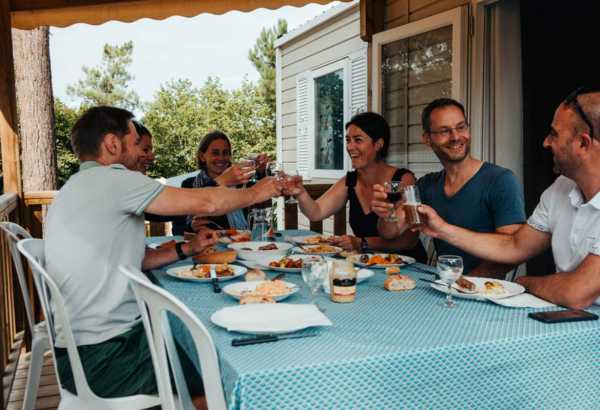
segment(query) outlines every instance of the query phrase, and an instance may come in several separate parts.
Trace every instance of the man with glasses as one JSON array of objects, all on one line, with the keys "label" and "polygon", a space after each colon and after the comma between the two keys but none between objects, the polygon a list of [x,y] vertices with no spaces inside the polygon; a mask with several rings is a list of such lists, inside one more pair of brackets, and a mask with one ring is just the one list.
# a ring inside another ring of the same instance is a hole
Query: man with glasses
[{"label": "man with glasses", "polygon": [[[522,190],[515,176],[510,170],[473,158],[470,153],[471,137],[463,106],[457,101],[446,98],[439,98],[428,104],[422,112],[423,142],[431,148],[442,164],[444,170],[426,175],[417,181],[422,203],[429,205],[445,219],[456,225],[480,232],[498,232],[510,234],[516,231],[525,220],[524,203]],[[489,262],[462,250],[441,239],[433,239],[437,255],[450,254],[462,256],[464,263],[464,273],[470,275],[503,278],[514,266]],[[386,222],[384,218],[379,219],[379,231],[382,236],[389,238],[398,236],[405,232],[408,227],[405,222],[404,214],[401,207],[397,211],[399,223]],[[384,200],[385,196],[383,187],[375,185],[374,192],[375,199],[371,207],[381,218],[388,213],[391,205]]]},{"label": "man with glasses", "polygon": [[498,262],[517,264],[526,261],[551,246],[557,272],[549,275],[540,277],[524,276],[517,279],[529,292],[556,304],[578,309],[589,307],[593,302],[600,305],[600,92],[589,92],[579,88],[564,100],[556,109],[549,133],[542,145],[552,151],[556,171],[562,174],[542,195],[539,203],[527,223],[516,232],[508,235],[480,234],[447,223],[431,207],[421,206],[419,210],[425,221],[422,231],[428,235],[448,242],[480,257]]}]

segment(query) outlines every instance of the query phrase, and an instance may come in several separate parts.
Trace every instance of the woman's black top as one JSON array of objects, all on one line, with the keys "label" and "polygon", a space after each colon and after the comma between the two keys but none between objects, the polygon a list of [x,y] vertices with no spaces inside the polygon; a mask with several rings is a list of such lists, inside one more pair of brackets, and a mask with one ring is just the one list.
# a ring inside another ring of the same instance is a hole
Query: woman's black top
[{"label": "woman's black top", "polygon": [[[372,211],[365,215],[355,190],[358,175],[356,171],[351,171],[346,174],[346,185],[348,192],[348,200],[350,204],[349,215],[349,222],[355,236],[360,237],[376,237],[380,236],[377,228],[378,216]],[[427,255],[421,241],[418,241],[417,245],[412,249],[393,250],[396,251],[401,251],[402,254],[415,258],[418,262],[427,263]],[[392,179],[398,181],[402,178],[404,174],[412,172],[403,168],[396,171]]]}]

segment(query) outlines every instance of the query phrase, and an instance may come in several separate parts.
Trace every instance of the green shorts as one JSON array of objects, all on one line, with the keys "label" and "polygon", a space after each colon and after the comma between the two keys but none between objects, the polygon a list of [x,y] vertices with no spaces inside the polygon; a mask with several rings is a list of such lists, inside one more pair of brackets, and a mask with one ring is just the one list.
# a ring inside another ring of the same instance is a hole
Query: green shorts
[{"label": "green shorts", "polygon": [[[125,333],[98,344],[78,346],[78,349],[88,384],[93,392],[97,395],[104,398],[121,397],[139,394],[158,394],[158,390],[152,361],[143,324],[141,322]],[[179,345],[175,342],[183,371],[191,396],[204,395],[201,377],[188,356]],[[75,394],[76,390],[66,348],[56,348],[55,351],[59,376],[62,387]]]}]

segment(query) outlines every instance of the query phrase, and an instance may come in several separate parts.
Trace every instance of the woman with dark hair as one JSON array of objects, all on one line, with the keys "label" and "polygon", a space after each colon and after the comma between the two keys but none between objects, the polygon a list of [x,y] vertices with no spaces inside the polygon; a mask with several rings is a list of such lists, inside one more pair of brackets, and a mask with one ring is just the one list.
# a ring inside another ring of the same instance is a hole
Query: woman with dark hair
[{"label": "woman with dark hair", "polygon": [[[232,153],[231,142],[226,134],[217,130],[206,134],[202,139],[198,147],[196,158],[199,170],[197,176],[184,180],[182,184],[183,188],[196,188],[216,186],[234,187],[247,184],[255,173],[259,177],[264,176],[269,157],[265,154],[260,154],[255,158],[256,168],[250,167],[243,163],[232,164],[231,159]],[[174,233],[181,234],[183,230],[196,232],[203,226],[212,223],[212,228],[223,228],[248,229],[245,209],[241,209],[222,216],[208,217],[199,217],[191,215],[186,218],[187,225],[175,227]]]},{"label": "woman with dark hair", "polygon": [[414,185],[416,181],[414,174],[408,169],[400,169],[385,163],[390,143],[390,128],[385,119],[377,113],[366,112],[355,115],[346,125],[346,149],[351,158],[353,170],[335,184],[317,200],[313,200],[302,184],[301,179],[297,177],[295,186],[284,193],[297,198],[301,212],[312,221],[320,221],[336,213],[349,202],[349,222],[354,235],[343,235],[337,238],[335,244],[347,250],[401,250],[403,254],[415,257],[418,261],[426,262],[426,253],[418,238],[418,232],[407,232],[402,237],[392,240],[387,240],[380,237],[377,230],[378,216],[371,211],[370,204],[373,198],[372,188],[374,184],[383,184],[390,181],[401,181],[403,185]]}]

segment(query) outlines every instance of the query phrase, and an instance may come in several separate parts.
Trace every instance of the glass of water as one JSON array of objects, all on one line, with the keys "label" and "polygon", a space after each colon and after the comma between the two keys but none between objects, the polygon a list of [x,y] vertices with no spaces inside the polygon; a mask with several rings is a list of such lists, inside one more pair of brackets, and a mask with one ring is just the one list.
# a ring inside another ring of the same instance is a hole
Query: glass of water
[{"label": "glass of water", "polygon": [[446,297],[446,301],[442,303],[442,306],[448,308],[453,308],[457,306],[452,299],[452,284],[462,275],[463,269],[463,262],[462,257],[453,255],[442,255],[437,258],[437,269],[440,279],[448,285],[448,292]]},{"label": "glass of water", "polygon": [[304,261],[302,268],[302,276],[303,280],[309,288],[310,292],[310,302],[317,305],[320,310],[322,310],[320,306],[315,303],[315,298],[317,293],[323,284],[323,282],[327,273],[327,263],[321,260],[317,261]]}]

